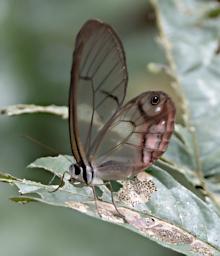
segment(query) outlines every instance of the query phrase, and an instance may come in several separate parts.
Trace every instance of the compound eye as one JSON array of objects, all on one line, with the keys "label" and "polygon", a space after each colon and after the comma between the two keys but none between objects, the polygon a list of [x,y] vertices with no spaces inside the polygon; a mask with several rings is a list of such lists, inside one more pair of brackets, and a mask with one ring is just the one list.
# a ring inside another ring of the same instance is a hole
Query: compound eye
[{"label": "compound eye", "polygon": [[157,105],[160,101],[160,97],[156,95],[154,95],[151,99],[151,104],[153,105]]},{"label": "compound eye", "polygon": [[75,175],[79,175],[81,172],[80,167],[76,164],[74,164],[75,171]]}]

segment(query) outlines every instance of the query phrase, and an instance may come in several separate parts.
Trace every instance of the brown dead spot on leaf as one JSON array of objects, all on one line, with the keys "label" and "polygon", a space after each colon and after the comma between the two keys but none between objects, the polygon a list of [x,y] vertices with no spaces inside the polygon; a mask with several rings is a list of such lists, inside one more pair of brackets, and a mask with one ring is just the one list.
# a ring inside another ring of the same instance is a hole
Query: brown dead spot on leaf
[{"label": "brown dead spot on leaf", "polygon": [[131,219],[129,223],[139,230],[143,235],[147,235],[164,242],[172,244],[191,244],[193,240],[193,236],[192,236],[178,228],[155,218],[149,218],[151,217],[147,218],[137,218],[132,220]]},{"label": "brown dead spot on leaf", "polygon": [[[116,210],[113,205],[104,202],[98,201],[97,203],[98,209],[98,213],[102,218],[104,220],[109,221],[115,223],[124,223],[124,221],[122,217],[118,215],[117,211]],[[120,207],[119,210],[118,208],[119,212],[120,212]],[[123,214],[122,212],[121,214]]]},{"label": "brown dead spot on leaf", "polygon": [[71,208],[79,211],[83,213],[87,213],[89,211],[87,210],[88,208],[89,207],[79,202],[69,201],[64,203],[66,204],[66,205]]},{"label": "brown dead spot on leaf", "polygon": [[214,255],[214,252],[210,249],[212,248],[210,248],[203,243],[199,241],[195,241],[192,245],[192,251],[197,253],[198,255],[205,256],[210,256]]},{"label": "brown dead spot on leaf", "polygon": [[155,219],[151,217],[142,217],[139,213],[132,210],[125,208],[121,207],[117,209],[120,211],[120,212],[125,218],[128,223],[143,233],[144,233],[146,229],[151,227],[155,225]]},{"label": "brown dead spot on leaf", "polygon": [[130,180],[122,181],[123,186],[118,193],[118,196],[119,200],[130,206],[135,207],[135,205],[148,202],[150,199],[152,194],[157,190],[156,186],[151,177],[147,174],[143,172],[139,174],[134,179]]},{"label": "brown dead spot on leaf", "polygon": [[140,215],[139,217],[135,216],[134,217],[133,219],[129,219],[129,223],[136,228],[145,235],[147,229],[151,228],[155,225],[155,221],[154,218],[140,218]]},{"label": "brown dead spot on leaf", "polygon": [[150,230],[153,236],[161,240],[161,241],[173,244],[188,244],[192,243],[193,237],[185,232],[175,227],[165,227],[161,225],[159,225],[154,227]]}]

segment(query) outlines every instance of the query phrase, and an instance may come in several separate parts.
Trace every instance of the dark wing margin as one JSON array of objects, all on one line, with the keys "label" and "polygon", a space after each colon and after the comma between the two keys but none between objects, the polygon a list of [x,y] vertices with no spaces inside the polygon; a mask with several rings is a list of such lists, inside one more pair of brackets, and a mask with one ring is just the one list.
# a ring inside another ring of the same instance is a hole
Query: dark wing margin
[{"label": "dark wing margin", "polygon": [[90,156],[92,143],[96,140],[97,135],[122,106],[126,94],[127,82],[128,78],[125,55],[121,41],[114,30],[107,24],[97,20],[88,20],[82,27],[77,36],[73,56],[73,61],[71,73],[71,80],[69,98],[69,127],[72,152],[78,164],[79,163],[86,163]]},{"label": "dark wing margin", "polygon": [[75,50],[73,54],[73,62],[71,72],[71,78],[69,96],[69,130],[71,147],[72,153],[77,163],[81,164],[81,163],[85,162],[85,154],[80,142],[78,125],[76,103],[77,105],[77,85],[78,79],[79,65],[80,57],[82,50],[82,46],[77,47],[79,48],[75,48]]}]

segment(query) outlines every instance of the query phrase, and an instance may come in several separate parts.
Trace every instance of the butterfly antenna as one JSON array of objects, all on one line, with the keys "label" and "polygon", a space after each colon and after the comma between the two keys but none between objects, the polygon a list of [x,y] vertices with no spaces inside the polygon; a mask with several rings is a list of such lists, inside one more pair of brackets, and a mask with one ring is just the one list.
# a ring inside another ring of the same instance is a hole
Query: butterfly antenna
[{"label": "butterfly antenna", "polygon": [[[24,135],[26,134],[20,136],[24,138],[25,138],[40,146],[57,155],[59,155],[58,151],[51,147],[41,142],[33,137],[29,135]],[[61,182],[58,187],[54,190],[50,192],[54,192],[56,191],[61,187],[64,185],[64,179],[65,173],[69,173],[67,172],[68,171],[64,172],[61,178]],[[50,180],[48,184],[49,185],[51,185],[54,180],[55,179],[57,175],[55,173],[52,178]],[[72,165],[72,162],[67,156],[63,155],[63,157],[65,157],[67,161],[69,161]]]},{"label": "butterfly antenna", "polygon": [[[42,147],[43,148],[44,148],[53,153],[57,155],[61,154],[59,153],[58,152],[58,151],[52,147],[45,144],[46,143],[41,142],[33,137],[29,135],[21,135],[21,137],[23,137]],[[63,154],[61,155],[66,158],[66,160],[70,162],[72,165],[72,162],[68,157]]]},{"label": "butterfly antenna", "polygon": [[25,138],[42,147],[43,148],[44,148],[53,153],[58,154],[57,150],[56,150],[53,148],[41,142],[33,137],[29,135],[21,135],[21,137]]}]

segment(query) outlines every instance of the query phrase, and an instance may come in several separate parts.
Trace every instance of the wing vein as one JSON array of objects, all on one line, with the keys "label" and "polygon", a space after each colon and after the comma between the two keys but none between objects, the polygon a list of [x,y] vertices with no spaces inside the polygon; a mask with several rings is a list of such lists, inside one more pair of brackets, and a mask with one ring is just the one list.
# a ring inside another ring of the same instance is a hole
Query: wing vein
[{"label": "wing vein", "polygon": [[100,68],[103,64],[106,59],[107,57],[108,59],[108,57],[114,49],[114,46],[108,51],[107,52],[103,57],[101,61],[98,66],[97,66],[95,70],[92,74],[91,77],[94,78],[94,77],[99,70]]},{"label": "wing vein", "polygon": [[[125,80],[125,78],[123,78],[109,93],[114,93],[116,90],[117,89],[122,85],[123,85],[123,83]],[[108,99],[108,96],[107,96],[105,96],[98,104],[96,107],[96,110],[103,104],[107,97]]]},{"label": "wing vein", "polygon": [[[100,56],[103,50],[104,48],[105,50],[106,44],[107,40],[108,42],[109,37],[108,33],[106,37],[106,34],[105,36],[104,40],[105,39],[104,43],[100,44],[99,48],[97,50],[95,55],[92,60],[90,65],[89,66],[88,71],[87,69],[87,74],[88,76],[90,72],[92,67],[93,67],[93,65],[97,59],[98,56]],[[91,77],[95,77],[93,75],[93,73]],[[90,51],[92,52],[92,48]]]},{"label": "wing vein", "polygon": [[[82,64],[82,66],[83,68],[86,67],[88,61],[90,56],[91,56],[91,55],[93,51],[92,52],[92,47],[97,39],[97,38],[98,36],[102,35],[102,33],[106,30],[99,30],[97,36],[97,37],[94,38],[92,38],[91,46],[88,50],[88,52]],[[82,71],[81,69],[80,74],[81,74],[83,73],[83,69]],[[89,64],[89,68],[91,67]],[[88,74],[87,72],[84,73]],[[102,47],[102,44],[101,45]]]}]

